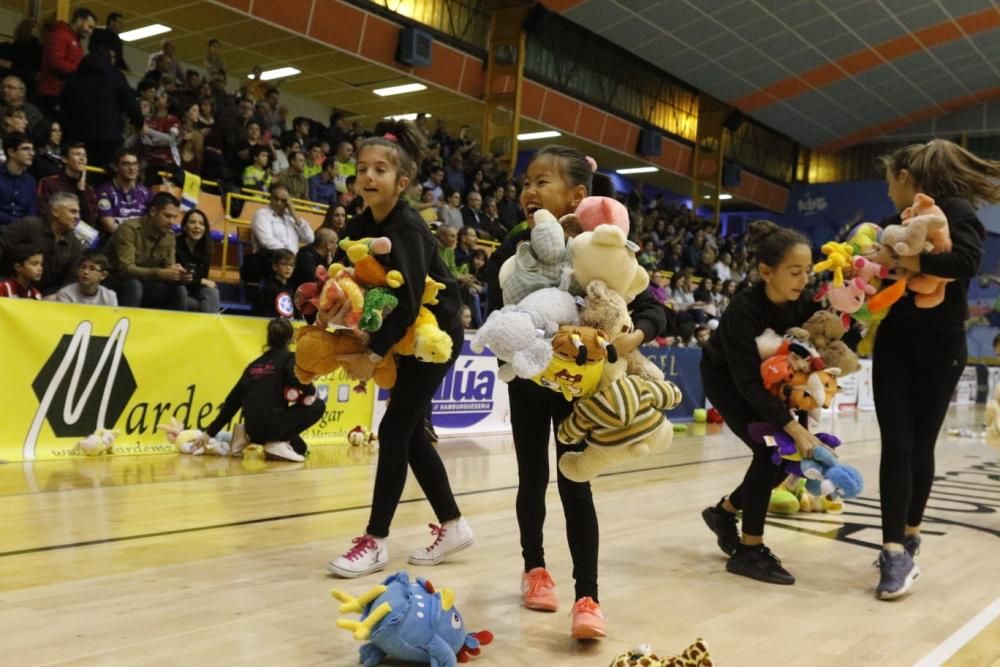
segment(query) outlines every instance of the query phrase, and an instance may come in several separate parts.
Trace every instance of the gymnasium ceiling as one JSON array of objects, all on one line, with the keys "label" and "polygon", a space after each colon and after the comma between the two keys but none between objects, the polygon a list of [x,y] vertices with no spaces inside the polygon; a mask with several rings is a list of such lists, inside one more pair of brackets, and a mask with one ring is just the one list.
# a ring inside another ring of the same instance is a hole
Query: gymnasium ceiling
[{"label": "gymnasium ceiling", "polygon": [[805,145],[832,151],[859,142],[930,127],[931,122],[948,118],[949,129],[972,132],[1000,128],[1000,103],[988,103],[1000,97],[1000,9],[991,0],[546,0],[546,6],[675,76],[736,107]]}]

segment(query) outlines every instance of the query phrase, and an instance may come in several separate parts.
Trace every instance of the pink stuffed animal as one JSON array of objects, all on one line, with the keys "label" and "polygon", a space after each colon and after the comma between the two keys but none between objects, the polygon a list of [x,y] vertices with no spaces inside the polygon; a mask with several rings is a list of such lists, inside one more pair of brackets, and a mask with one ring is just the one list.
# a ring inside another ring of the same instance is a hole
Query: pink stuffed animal
[{"label": "pink stuffed animal", "polygon": [[883,279],[887,278],[889,274],[889,268],[861,256],[854,257],[853,267],[855,276],[868,283],[874,278]]},{"label": "pink stuffed animal", "polygon": [[824,296],[829,300],[830,306],[841,314],[841,319],[845,329],[850,326],[850,319],[849,315],[860,310],[864,304],[867,296],[875,294],[877,290],[874,286],[866,284],[861,278],[857,277],[846,281],[842,287],[832,287],[828,284],[823,286],[815,296],[815,300],[821,300]]},{"label": "pink stuffed animal", "polygon": [[625,206],[616,200],[608,197],[591,196],[582,199],[574,212],[562,217],[559,221],[568,237],[574,237],[584,232],[593,231],[598,225],[609,224],[621,229],[627,237],[630,227],[628,212]]}]

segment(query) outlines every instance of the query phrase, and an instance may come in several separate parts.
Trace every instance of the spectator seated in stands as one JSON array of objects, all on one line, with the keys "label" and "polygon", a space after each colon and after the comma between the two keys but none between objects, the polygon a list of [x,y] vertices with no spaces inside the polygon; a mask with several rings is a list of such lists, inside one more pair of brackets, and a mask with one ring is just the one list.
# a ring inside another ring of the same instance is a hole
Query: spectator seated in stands
[{"label": "spectator seated in stands", "polygon": [[88,38],[96,27],[96,16],[87,8],[79,7],[72,14],[71,23],[57,20],[48,29],[43,41],[43,58],[37,86],[37,92],[43,108],[49,115],[55,117],[58,110],[58,101],[65,79],[76,70],[84,56],[81,41]]},{"label": "spectator seated in stands", "polygon": [[13,133],[3,136],[3,148],[6,158],[5,164],[0,166],[0,226],[9,224],[25,216],[38,214],[35,178],[28,171],[32,165],[34,156],[34,148],[32,142],[25,134]]},{"label": "spectator seated in stands", "polygon": [[36,181],[60,173],[64,167],[62,155],[64,149],[62,139],[62,128],[59,122],[45,118],[36,125],[33,140],[35,151],[32,166],[32,172]]},{"label": "spectator seated in stands", "polygon": [[327,267],[333,262],[338,250],[339,234],[332,229],[321,227],[315,231],[315,239],[313,243],[302,247],[296,255],[294,271],[289,281],[289,289],[293,294],[299,285],[317,280],[316,269],[320,266]]},{"label": "spectator seated in stands", "polygon": [[266,145],[255,145],[249,149],[249,155],[252,162],[243,170],[242,177],[242,184],[244,188],[265,192],[269,190],[271,183],[271,174],[268,165],[271,158],[271,151]]},{"label": "spectator seated in stands", "polygon": [[118,227],[112,239],[113,254],[112,263],[113,274],[108,285],[117,293],[120,306],[164,308],[184,311],[188,305],[186,284],[192,281],[192,274],[176,262],[176,245],[172,227],[180,218],[179,200],[168,192],[159,192],[151,200],[148,214],[144,218],[127,220]]},{"label": "spectator seated in stands", "polygon": [[314,232],[307,221],[296,216],[296,211],[290,199],[290,194],[287,186],[281,183],[273,183],[269,189],[270,201],[268,207],[262,207],[255,212],[251,224],[255,252],[261,249],[274,250],[285,248],[294,254],[301,244],[308,244],[314,242]]},{"label": "spectator seated in stands", "polygon": [[27,123],[27,133],[31,133],[44,116],[38,108],[26,100],[26,86],[24,81],[16,75],[10,74],[3,78],[0,88],[0,98],[3,102],[0,106],[4,112],[11,110],[19,110],[23,112]]},{"label": "spectator seated in stands", "polygon": [[163,88],[157,90],[153,105],[153,113],[146,121],[148,141],[143,141],[142,159],[146,163],[145,184],[152,186],[162,182],[161,171],[172,172],[178,165],[179,155],[176,155],[180,136],[180,120],[169,112],[169,95]]},{"label": "spectator seated in stands", "polygon": [[477,248],[478,238],[477,229],[473,226],[465,226],[461,230],[458,236],[458,241],[454,251],[454,257],[456,266],[465,268],[467,272],[471,272],[471,265],[472,255]]},{"label": "spectator seated in stands", "polygon": [[124,220],[144,217],[148,212],[153,193],[144,185],[138,182],[139,172],[139,160],[136,151],[122,148],[116,155],[113,167],[114,177],[97,188],[97,202],[99,230],[103,236],[111,237]]},{"label": "spectator seated in stands", "polygon": [[439,216],[442,226],[448,227],[452,229],[457,233],[464,225],[464,221],[460,207],[461,201],[461,195],[460,191],[454,190],[449,190],[439,209]]},{"label": "spectator seated in stands", "polygon": [[338,201],[338,193],[336,184],[337,172],[337,161],[333,158],[328,158],[323,161],[321,171],[308,179],[309,187],[309,200],[318,203],[329,205],[335,205]]},{"label": "spectator seated in stands", "polygon": [[442,205],[445,196],[442,184],[444,183],[445,171],[443,167],[438,165],[431,168],[428,179],[423,185],[432,190],[432,201],[438,206]]},{"label": "spectator seated in stands", "polygon": [[473,328],[473,319],[472,312],[469,306],[462,304],[460,311],[460,319],[464,329],[468,330]]},{"label": "spectator seated in stands", "polygon": [[4,135],[17,132],[15,133],[27,134],[28,130],[28,122],[27,117],[23,109],[6,108],[0,117],[0,134]]},{"label": "spectator seated in stands", "polygon": [[486,215],[482,207],[483,199],[481,193],[477,191],[470,191],[466,196],[466,201],[465,205],[461,207],[461,212],[464,226],[470,226],[477,230],[484,230],[486,226]]},{"label": "spectator seated in stands", "polygon": [[433,200],[433,191],[428,186],[420,185],[421,193],[418,202],[412,206],[420,213],[423,220],[429,224],[438,221],[438,210]]},{"label": "spectator seated in stands", "polygon": [[97,202],[95,190],[88,183],[86,168],[88,162],[86,148],[82,143],[66,144],[64,151],[64,170],[58,174],[44,178],[39,183],[38,192],[39,210],[44,217],[47,213],[47,207],[53,195],[59,192],[64,192],[76,195],[79,200],[79,211],[80,219],[92,226],[97,227]]},{"label": "spectator seated in stands", "polygon": [[323,163],[326,158],[321,145],[318,141],[312,140],[309,144],[309,153],[306,164],[302,173],[308,181],[323,171]]},{"label": "spectator seated in stands", "polygon": [[84,253],[77,270],[77,281],[65,286],[45,299],[67,303],[75,303],[91,305],[118,306],[117,295],[111,290],[100,284],[107,279],[109,271],[109,260],[105,255],[95,252]]},{"label": "spectator seated in stands", "polygon": [[79,205],[77,197],[70,193],[56,193],[49,203],[45,218],[25,217],[4,227],[0,236],[0,253],[6,260],[0,264],[5,269],[11,265],[11,257],[17,247],[31,246],[44,255],[44,270],[36,280],[38,289],[45,295],[53,293],[63,286],[75,280],[76,270],[84,248],[74,234],[79,214]]},{"label": "spectator seated in stands", "polygon": [[340,141],[337,145],[337,150],[334,157],[337,164],[336,177],[336,185],[338,193],[345,194],[351,192],[346,179],[352,176],[356,176],[357,171],[356,164],[356,160],[353,155],[354,151],[353,146],[349,141]]},{"label": "spectator seated in stands", "polygon": [[176,263],[184,267],[191,278],[186,284],[187,296],[187,310],[208,313],[218,313],[220,309],[220,295],[216,283],[208,278],[213,249],[208,219],[204,212],[198,209],[192,209],[185,213],[181,222],[181,228],[176,244]]},{"label": "spectator seated in stands", "polygon": [[473,313],[473,320],[477,327],[476,313],[481,313],[480,302],[480,294],[485,294],[485,285],[479,282],[474,274],[469,272],[469,266],[465,264],[459,265],[456,260],[456,249],[458,238],[457,230],[443,224],[438,227],[436,235],[439,247],[439,253],[444,262],[458,282],[461,289],[462,302],[469,306]]},{"label": "spectator seated in stands", "polygon": [[340,237],[346,227],[347,217],[347,209],[342,205],[329,206],[321,227],[330,229],[336,232]]},{"label": "spectator seated in stands", "polygon": [[271,252],[271,273],[260,284],[251,314],[258,316],[272,318],[276,317],[289,319],[294,316],[293,290],[290,285],[289,281],[294,271],[296,261],[294,252],[283,248]]},{"label": "spectator seated in stands", "polygon": [[309,191],[308,181],[304,175],[305,161],[305,156],[301,151],[293,152],[288,155],[289,167],[278,175],[276,181],[285,186],[290,197],[301,200],[308,200]]},{"label": "spectator seated in stands", "polygon": [[526,216],[520,206],[518,193],[516,184],[512,183],[508,183],[505,189],[504,198],[498,202],[498,210],[502,227],[509,233],[516,226],[525,219]]},{"label": "spectator seated in stands", "polygon": [[91,47],[91,53],[84,58],[76,71],[67,77],[61,93],[60,102],[63,113],[62,119],[67,143],[81,142],[86,145],[91,163],[103,169],[111,164],[122,144],[125,125],[123,119],[127,118],[133,127],[142,127],[143,120],[139,104],[123,73],[113,65],[113,55],[106,46]]},{"label": "spectator seated in stands", "polygon": [[37,247],[29,245],[21,245],[14,248],[11,253],[13,269],[12,277],[0,283],[0,297],[41,300],[42,296],[40,291],[34,286],[41,278],[43,273],[43,256]]},{"label": "spectator seated in stands", "polygon": [[483,236],[489,239],[501,241],[505,237],[509,230],[504,228],[500,219],[497,203],[495,198],[491,196],[484,197],[483,207],[485,218],[481,231]]}]

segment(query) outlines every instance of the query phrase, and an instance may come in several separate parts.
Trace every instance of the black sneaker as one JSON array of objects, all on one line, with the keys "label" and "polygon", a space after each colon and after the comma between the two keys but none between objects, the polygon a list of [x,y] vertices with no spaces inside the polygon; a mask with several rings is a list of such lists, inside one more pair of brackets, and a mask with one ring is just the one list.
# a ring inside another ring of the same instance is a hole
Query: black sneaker
[{"label": "black sneaker", "polygon": [[717,537],[717,543],[719,547],[727,556],[731,556],[735,553],[739,538],[736,515],[723,509],[720,501],[718,505],[704,509],[701,515],[706,524]]},{"label": "black sneaker", "polygon": [[734,553],[727,563],[726,568],[728,572],[744,576],[767,583],[790,585],[795,583],[795,577],[782,567],[779,559],[764,545],[749,547],[742,544],[738,544]]},{"label": "black sneaker", "polygon": [[922,539],[918,534],[913,536],[906,536],[903,543],[904,549],[909,553],[911,557],[916,557],[919,553]]}]

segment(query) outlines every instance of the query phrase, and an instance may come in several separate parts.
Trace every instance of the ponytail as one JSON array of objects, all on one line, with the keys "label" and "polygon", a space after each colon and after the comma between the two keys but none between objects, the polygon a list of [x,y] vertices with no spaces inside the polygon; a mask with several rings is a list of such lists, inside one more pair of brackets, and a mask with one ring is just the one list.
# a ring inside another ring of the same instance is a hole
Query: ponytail
[{"label": "ponytail", "polygon": [[748,250],[752,253],[758,262],[773,268],[780,265],[786,254],[793,247],[801,244],[809,246],[809,241],[800,233],[794,230],[779,226],[772,221],[764,220],[759,220],[751,223],[747,233]]},{"label": "ponytail", "polygon": [[286,349],[291,341],[294,333],[293,327],[289,320],[282,318],[276,318],[269,321],[267,328],[267,349],[272,350]]},{"label": "ponytail", "polygon": [[385,120],[378,123],[375,127],[375,136],[364,140],[359,148],[359,152],[368,146],[378,146],[386,149],[390,156],[392,162],[397,168],[401,176],[407,176],[412,182],[417,178],[418,166],[421,162],[426,150],[426,142],[422,133],[412,122]]},{"label": "ponytail", "polygon": [[913,144],[899,149],[879,159],[883,167],[894,176],[906,169],[923,192],[935,199],[948,196],[963,197],[973,203],[980,201],[991,203],[1000,203],[1000,162],[980,158],[957,144],[946,140],[936,139],[924,144]]}]

